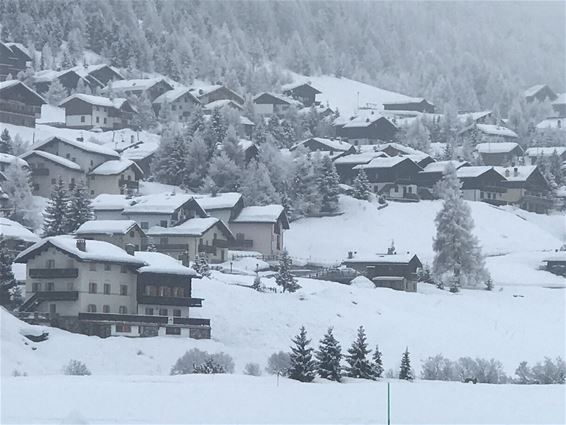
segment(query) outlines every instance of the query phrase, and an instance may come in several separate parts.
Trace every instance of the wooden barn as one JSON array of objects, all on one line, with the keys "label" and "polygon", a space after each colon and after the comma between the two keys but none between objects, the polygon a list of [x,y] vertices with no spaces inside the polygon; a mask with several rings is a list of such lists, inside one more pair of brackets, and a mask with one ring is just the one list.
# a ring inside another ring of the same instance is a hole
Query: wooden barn
[{"label": "wooden barn", "polygon": [[337,136],[346,139],[351,143],[355,145],[372,144],[381,141],[385,142],[393,140],[398,130],[397,126],[390,120],[374,111],[367,113],[362,113],[346,119],[340,117],[334,121],[334,126]]},{"label": "wooden barn", "polygon": [[301,102],[305,107],[310,107],[316,103],[316,95],[322,93],[322,92],[317,89],[310,84],[310,82],[305,82],[303,83],[293,83],[285,85],[282,88],[283,94]]},{"label": "wooden barn", "polygon": [[9,80],[0,83],[0,122],[21,126],[35,127],[35,120],[40,116],[41,110],[41,106],[47,102],[38,94],[23,83],[17,80]]},{"label": "wooden barn", "polygon": [[390,111],[412,111],[426,113],[435,113],[435,105],[424,98],[411,98],[406,100],[402,100],[383,103],[384,109]]},{"label": "wooden barn", "polygon": [[527,102],[532,102],[536,100],[542,102],[546,100],[554,101],[557,97],[556,93],[546,84],[538,84],[540,85],[535,85],[525,90],[524,95]]}]

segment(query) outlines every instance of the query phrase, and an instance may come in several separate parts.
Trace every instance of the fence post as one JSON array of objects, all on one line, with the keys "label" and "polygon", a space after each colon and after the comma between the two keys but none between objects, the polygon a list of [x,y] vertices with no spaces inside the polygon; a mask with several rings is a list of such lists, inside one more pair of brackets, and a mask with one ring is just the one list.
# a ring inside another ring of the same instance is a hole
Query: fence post
[{"label": "fence post", "polygon": [[388,382],[387,385],[387,424],[389,425],[391,424],[391,420],[390,397],[390,382]]}]

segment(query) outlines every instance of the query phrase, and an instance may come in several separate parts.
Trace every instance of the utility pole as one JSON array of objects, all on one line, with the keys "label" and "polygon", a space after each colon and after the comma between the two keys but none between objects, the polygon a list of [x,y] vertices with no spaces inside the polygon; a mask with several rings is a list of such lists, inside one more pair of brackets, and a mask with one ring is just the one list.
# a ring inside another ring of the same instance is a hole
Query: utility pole
[{"label": "utility pole", "polygon": [[390,393],[390,382],[388,382],[387,385],[387,424],[390,425],[391,423],[391,407],[390,400],[391,402]]}]

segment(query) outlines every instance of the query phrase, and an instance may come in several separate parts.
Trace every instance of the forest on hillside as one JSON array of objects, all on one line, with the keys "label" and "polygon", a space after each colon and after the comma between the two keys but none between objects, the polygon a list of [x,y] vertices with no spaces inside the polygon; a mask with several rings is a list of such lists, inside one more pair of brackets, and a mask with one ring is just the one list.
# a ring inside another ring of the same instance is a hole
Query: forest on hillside
[{"label": "forest on hillside", "polygon": [[506,115],[518,93],[536,83],[547,83],[557,92],[566,91],[566,32],[564,24],[566,5],[561,2],[342,2],[298,1],[102,0],[3,0],[0,4],[1,37],[3,41],[16,41],[45,53],[47,57],[64,58],[60,62],[43,63],[40,67],[76,64],[82,60],[84,49],[89,49],[109,59],[113,65],[131,70],[133,76],[138,71],[159,72],[186,84],[198,79],[222,82],[247,95],[274,88],[290,78],[282,70],[286,69],[307,75],[330,74],[352,78],[406,94],[430,98],[442,108],[448,103],[463,111],[494,107]]}]

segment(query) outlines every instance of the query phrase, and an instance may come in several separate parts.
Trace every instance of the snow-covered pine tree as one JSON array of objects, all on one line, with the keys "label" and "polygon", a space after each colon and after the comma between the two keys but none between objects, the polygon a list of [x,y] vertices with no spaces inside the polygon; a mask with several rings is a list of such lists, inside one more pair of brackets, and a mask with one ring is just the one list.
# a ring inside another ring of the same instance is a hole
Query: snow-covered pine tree
[{"label": "snow-covered pine tree", "polygon": [[320,342],[319,348],[315,355],[317,363],[317,372],[320,377],[331,380],[340,382],[342,377],[340,362],[342,357],[341,348],[339,343],[333,335],[333,329],[329,328],[327,332],[323,337]]},{"label": "snow-covered pine tree", "polygon": [[185,179],[183,183],[184,186],[194,190],[202,186],[205,177],[207,173],[209,160],[207,146],[203,139],[201,132],[197,131],[189,140],[187,148],[187,155],[185,165]]},{"label": "snow-covered pine tree", "polygon": [[369,200],[371,196],[371,186],[367,177],[367,175],[364,169],[360,169],[358,173],[353,182],[353,197],[357,199],[364,200]]},{"label": "snow-covered pine tree", "polygon": [[375,378],[381,378],[383,374],[384,371],[382,359],[382,354],[379,350],[379,346],[377,344],[374,352],[372,356],[373,363],[372,365],[374,373]]},{"label": "snow-covered pine tree", "polygon": [[215,108],[212,113],[210,120],[210,124],[214,138],[215,144],[218,145],[222,144],[226,135],[227,129],[227,125],[221,113],[219,108]]},{"label": "snow-covered pine tree", "polygon": [[194,261],[191,266],[196,272],[205,277],[209,277],[211,273],[210,268],[208,262],[204,256],[197,255]]},{"label": "snow-covered pine tree", "polygon": [[197,104],[192,111],[186,127],[191,136],[195,134],[197,131],[202,133],[205,129],[205,123],[203,110],[201,106]]},{"label": "snow-covered pine tree", "polygon": [[407,380],[411,381],[414,380],[414,376],[413,371],[410,364],[410,354],[407,347],[404,353],[403,352],[401,363],[399,375],[399,379]]},{"label": "snow-covered pine tree", "polygon": [[67,211],[69,199],[65,185],[61,177],[57,179],[44,213],[43,236],[45,237],[66,234],[68,227],[68,218]]},{"label": "snow-covered pine tree", "polygon": [[416,119],[408,128],[406,134],[406,143],[410,146],[414,148],[427,153],[430,152],[430,133],[427,127],[423,123],[421,119]]},{"label": "snow-covered pine tree", "polygon": [[70,191],[67,213],[67,226],[66,233],[70,233],[75,231],[84,223],[92,219],[93,213],[87,189],[85,186],[83,181],[78,182]]},{"label": "snow-covered pine tree", "polygon": [[2,188],[8,196],[8,210],[7,214],[8,218],[25,226],[34,228],[38,225],[34,207],[34,203],[30,183],[29,171],[21,167],[14,161],[5,169],[4,174],[7,180],[2,183]]},{"label": "snow-covered pine tree", "polygon": [[457,176],[455,167],[451,163],[447,169],[441,185],[441,192],[444,198],[444,202],[442,207],[435,219],[437,230],[436,236],[433,242],[433,248],[435,255],[433,266],[433,272],[438,281],[451,282],[451,287],[456,288],[460,286],[476,286],[480,283],[486,281],[489,275],[485,268],[483,256],[477,238],[472,234],[474,225],[471,215],[470,207],[463,200],[460,188],[461,184]]},{"label": "snow-covered pine tree", "polygon": [[264,291],[264,287],[260,277],[259,273],[256,272],[256,275],[253,282],[252,287],[253,289],[259,292],[263,292]]},{"label": "snow-covered pine tree", "polygon": [[138,113],[134,114],[131,123],[132,127],[139,130],[145,130],[154,127],[157,123],[157,119],[151,102],[146,92],[144,92],[139,96],[132,96],[128,99]]},{"label": "snow-covered pine tree", "polygon": [[325,155],[321,160],[320,173],[318,179],[318,188],[322,197],[321,208],[321,212],[326,213],[332,213],[338,211],[339,187],[339,177],[336,171],[334,164],[329,156]]},{"label": "snow-covered pine tree", "polygon": [[222,149],[227,155],[237,165],[241,167],[244,165],[245,156],[243,151],[239,143],[239,139],[236,131],[233,126],[229,126],[224,139],[222,143]]},{"label": "snow-covered pine tree", "polygon": [[187,145],[185,141],[178,132],[173,129],[167,129],[162,136],[159,148],[152,163],[153,174],[156,180],[163,183],[181,186],[186,178]]},{"label": "snow-covered pine tree", "polygon": [[13,154],[12,138],[7,128],[5,128],[0,135],[0,153]]},{"label": "snow-covered pine tree", "polygon": [[300,329],[299,335],[292,339],[294,346],[291,346],[289,375],[289,378],[303,382],[311,382],[315,376],[315,362],[312,357],[313,348],[309,346],[311,341],[307,337],[306,329],[303,325]]},{"label": "snow-covered pine tree", "polygon": [[[209,165],[208,176],[212,181],[215,187],[218,192],[232,192],[237,190],[239,186],[242,173],[242,170],[229,158],[225,152],[221,152],[220,154],[213,157]],[[207,185],[203,185],[203,190],[208,192],[212,191],[209,180]]]},{"label": "snow-covered pine tree", "polygon": [[46,100],[50,105],[57,106],[62,100],[68,96],[67,90],[58,79],[55,79],[50,85],[48,90],[45,95]]},{"label": "snow-covered pine tree", "polygon": [[263,163],[260,163],[254,159],[251,159],[244,170],[241,178],[240,191],[242,194],[246,205],[267,205],[277,203],[281,200],[280,199],[271,181],[268,169]]},{"label": "snow-covered pine tree", "polygon": [[372,350],[368,350],[365,331],[363,326],[359,326],[356,339],[348,350],[348,354],[346,354],[345,358],[348,365],[346,369],[347,376],[355,378],[370,379],[375,379],[375,374],[370,361],[367,357]]},{"label": "snow-covered pine tree", "polygon": [[280,127],[280,142],[283,148],[288,148],[290,147],[297,141],[295,131],[291,123],[287,120],[283,120]]},{"label": "snow-covered pine tree", "polygon": [[291,260],[288,254],[287,250],[284,250],[281,256],[279,263],[279,267],[278,271],[276,275],[276,284],[281,287],[283,292],[294,292],[301,288],[296,279],[290,272]]},{"label": "snow-covered pine tree", "polygon": [[[0,241],[0,305],[10,309],[16,307],[19,300],[17,298],[17,294],[14,294],[14,290],[18,286],[11,268],[14,259],[1,239]],[[20,297],[21,299],[21,292]]]}]

